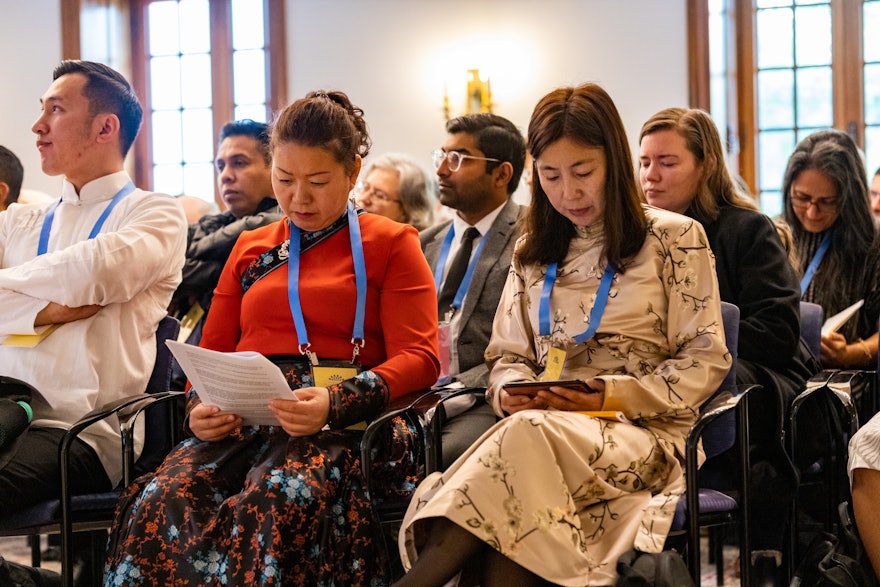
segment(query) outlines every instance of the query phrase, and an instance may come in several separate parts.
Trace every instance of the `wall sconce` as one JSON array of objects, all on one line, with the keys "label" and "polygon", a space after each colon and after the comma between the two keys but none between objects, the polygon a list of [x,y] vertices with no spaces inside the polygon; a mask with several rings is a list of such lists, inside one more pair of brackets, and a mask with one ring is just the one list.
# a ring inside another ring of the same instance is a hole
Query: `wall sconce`
[{"label": "wall sconce", "polygon": [[[490,82],[488,78],[483,80],[478,69],[468,69],[469,78],[467,81],[465,106],[467,114],[476,113],[491,113],[493,105]],[[444,101],[443,106],[445,119],[448,121],[451,117],[448,92],[444,83]]]}]

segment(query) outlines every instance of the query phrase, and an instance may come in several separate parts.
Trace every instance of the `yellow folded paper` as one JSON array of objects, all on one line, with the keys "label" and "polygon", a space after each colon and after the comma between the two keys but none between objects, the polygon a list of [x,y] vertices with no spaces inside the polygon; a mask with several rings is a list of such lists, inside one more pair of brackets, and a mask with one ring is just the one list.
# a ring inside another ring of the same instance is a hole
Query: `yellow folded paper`
[{"label": "yellow folded paper", "polygon": [[625,416],[623,412],[617,411],[583,411],[579,413],[591,416],[597,418],[610,420],[614,420],[627,423],[630,423],[630,420]]},{"label": "yellow folded paper", "polygon": [[40,342],[46,338],[60,326],[60,324],[54,324],[39,328],[37,333],[32,335],[17,334],[9,335],[2,342],[2,346],[27,347],[36,347]]}]

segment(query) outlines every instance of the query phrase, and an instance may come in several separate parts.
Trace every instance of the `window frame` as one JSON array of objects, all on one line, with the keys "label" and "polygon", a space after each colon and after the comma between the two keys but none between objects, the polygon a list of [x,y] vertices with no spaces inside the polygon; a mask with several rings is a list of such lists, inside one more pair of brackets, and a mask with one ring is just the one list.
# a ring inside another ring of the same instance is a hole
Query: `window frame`
[{"label": "window frame", "polygon": [[[728,102],[737,106],[728,110],[730,148],[740,175],[756,197],[760,197],[758,182],[758,125],[756,77],[757,67],[756,42],[756,9],[754,0],[728,0],[734,16],[730,32],[736,47],[736,63],[732,79],[736,81],[728,89]],[[832,60],[833,126],[848,133],[861,149],[865,149],[864,78],[864,64],[862,54],[862,36],[863,32],[862,1],[830,0],[832,16]],[[709,111],[709,87],[710,79],[708,33],[709,21],[708,0],[687,0],[689,55],[689,99],[692,106]]]},{"label": "window frame", "polygon": [[[120,11],[126,11],[130,26],[130,41],[128,46],[114,47],[114,51],[129,54],[132,70],[128,76],[140,99],[144,110],[143,126],[132,147],[133,176],[136,184],[153,190],[152,171],[151,105],[149,92],[146,12],[148,4],[154,0],[62,0],[60,5],[61,18],[65,25],[62,29],[62,59],[81,59],[81,14],[86,7],[116,5]],[[212,28],[212,76],[214,89],[212,110],[213,144],[217,145],[220,127],[234,117],[232,90],[231,0],[209,0],[211,16],[220,25]],[[268,37],[266,66],[267,92],[267,106],[270,112],[280,111],[287,103],[287,81],[285,0],[264,0],[264,25]],[[224,208],[214,183],[214,198],[220,208]]]}]

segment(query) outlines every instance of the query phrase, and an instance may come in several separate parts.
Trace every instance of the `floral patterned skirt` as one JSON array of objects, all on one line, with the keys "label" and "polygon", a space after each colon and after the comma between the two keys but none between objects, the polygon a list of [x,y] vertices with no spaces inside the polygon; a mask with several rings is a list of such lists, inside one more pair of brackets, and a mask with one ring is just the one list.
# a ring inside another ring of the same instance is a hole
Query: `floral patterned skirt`
[{"label": "floral patterned skirt", "polygon": [[[129,487],[118,505],[105,568],[105,585],[206,586],[223,585],[382,586],[388,584],[388,554],[361,470],[360,443],[362,432],[355,430],[323,431],[307,437],[291,437],[279,426],[244,427],[219,442],[206,442],[190,437],[175,448],[155,473],[143,476]],[[409,495],[419,472],[420,455],[411,425],[399,417],[391,422],[374,468],[382,483],[372,489],[380,498],[393,499]],[[293,388],[301,386],[303,374],[289,365],[281,365]]]},{"label": "floral patterned skirt", "polygon": [[170,454],[156,475],[144,478],[127,492],[118,509],[115,530],[110,542],[105,585],[346,585],[379,585],[386,574],[387,558],[367,495],[361,482],[358,432],[324,432],[308,438],[292,438],[279,427],[250,427],[220,442],[186,441]]},{"label": "floral patterned skirt", "polygon": [[431,517],[446,517],[520,565],[552,583],[566,586],[613,585],[616,579],[615,564],[620,554],[634,547],[656,552],[661,550],[680,493],[684,487],[682,469],[671,448],[647,428],[600,419],[573,412],[529,410],[509,416],[490,429],[444,473],[434,473],[420,484],[407,512],[398,540],[404,567],[409,568],[418,557],[417,544]]}]

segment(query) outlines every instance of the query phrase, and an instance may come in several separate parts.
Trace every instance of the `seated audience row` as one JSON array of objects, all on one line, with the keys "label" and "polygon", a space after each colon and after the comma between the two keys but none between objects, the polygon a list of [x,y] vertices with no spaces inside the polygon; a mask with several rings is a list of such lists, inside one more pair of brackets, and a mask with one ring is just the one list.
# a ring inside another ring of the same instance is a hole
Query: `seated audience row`
[{"label": "seated audience row", "polygon": [[[533,201],[527,209],[510,200],[526,165],[526,144],[515,124],[495,114],[467,115],[448,122],[446,143],[433,154],[440,203],[456,212],[452,220],[433,226],[434,182],[409,158],[389,154],[359,173],[370,146],[363,114],[342,92],[314,92],[286,107],[273,127],[245,120],[225,125],[217,148],[218,187],[229,210],[197,220],[185,234],[181,205],[172,199],[135,190],[121,165],[138,130],[141,109],[128,82],[109,67],[71,60],[59,65],[34,127],[45,173],[65,175],[61,201],[50,205],[13,206],[0,214],[0,296],[21,309],[0,333],[34,335],[40,325],[62,325],[32,349],[0,346],[3,372],[35,385],[34,424],[0,455],[0,508],[20,508],[57,494],[55,449],[65,427],[113,393],[140,393],[152,362],[152,334],[166,307],[182,318],[207,307],[201,347],[223,352],[257,351],[281,367],[294,392],[268,402],[267,415],[277,426],[254,425],[232,411],[202,403],[198,389],[188,389],[187,425],[191,434],[156,471],[128,488],[117,513],[105,575],[106,585],[192,583],[386,584],[390,577],[386,553],[360,468],[358,423],[374,418],[392,399],[437,383],[487,387],[487,404],[459,406],[444,431],[444,468],[419,485],[401,531],[401,557],[410,571],[399,584],[441,585],[457,575],[483,582],[613,585],[616,557],[632,547],[652,553],[662,548],[683,483],[683,441],[704,400],[714,392],[730,365],[721,327],[721,300],[741,308],[738,381],[764,386],[751,415],[755,513],[754,560],[777,559],[796,473],[779,442],[789,400],[818,366],[799,339],[798,301],[818,301],[830,315],[863,298],[858,317],[823,339],[821,360],[825,366],[862,367],[876,362],[879,256],[865,175],[853,142],[841,131],[816,132],[798,145],[785,173],[785,213],[800,266],[792,269],[776,229],[729,173],[716,128],[701,110],[667,109],[652,117],[641,130],[638,182],[622,123],[610,96],[596,84],[554,90],[538,102],[529,125]],[[112,427],[101,425],[77,447],[77,491],[101,490],[118,480]],[[392,442],[404,447],[412,433],[400,419],[387,431]],[[134,359],[119,356],[119,336],[139,342]],[[91,130],[73,145],[70,120]],[[611,421],[589,411],[621,411],[628,421]],[[116,328],[113,337],[96,338],[98,325]],[[358,200],[368,213],[348,201],[359,175]],[[383,483],[406,486],[409,472]],[[761,580],[778,581],[773,565]],[[50,284],[80,284],[60,292]],[[553,382],[579,378],[580,386]]]}]

